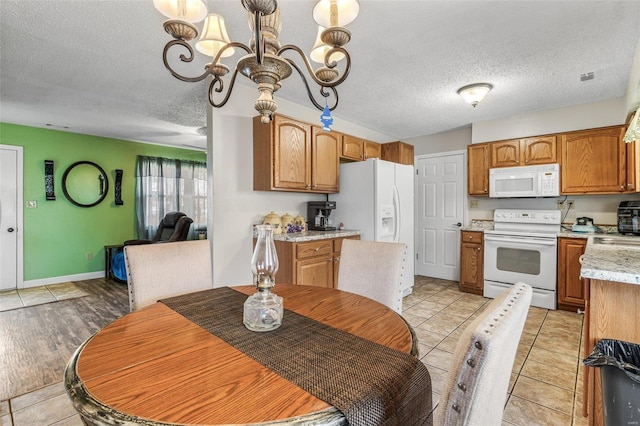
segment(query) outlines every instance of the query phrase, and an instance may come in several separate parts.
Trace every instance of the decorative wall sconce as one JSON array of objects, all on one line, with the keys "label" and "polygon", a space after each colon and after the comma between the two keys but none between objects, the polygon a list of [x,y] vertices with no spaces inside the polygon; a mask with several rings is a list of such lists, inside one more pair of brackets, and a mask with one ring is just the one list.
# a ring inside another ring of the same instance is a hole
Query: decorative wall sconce
[{"label": "decorative wall sconce", "polygon": [[115,205],[124,205],[121,195],[122,184],[123,170],[119,169],[116,169],[115,172],[116,173],[115,180]]},{"label": "decorative wall sconce", "polygon": [[44,160],[44,166],[45,186],[46,200],[54,200],[56,199],[54,191],[54,160]]}]

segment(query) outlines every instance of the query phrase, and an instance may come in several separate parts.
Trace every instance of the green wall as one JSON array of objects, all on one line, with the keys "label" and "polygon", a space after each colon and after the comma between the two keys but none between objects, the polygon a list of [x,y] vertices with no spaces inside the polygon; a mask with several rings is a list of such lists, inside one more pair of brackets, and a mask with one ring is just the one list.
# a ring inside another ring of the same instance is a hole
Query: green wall
[{"label": "green wall", "polygon": [[[24,249],[24,281],[100,271],[104,270],[105,254],[104,245],[120,244],[127,239],[136,238],[135,199],[135,167],[137,155],[207,161],[205,152],[65,132],[0,123],[0,144],[22,146],[24,154],[24,220],[23,227]],[[62,192],[62,177],[67,167],[78,161],[91,161],[102,167],[109,178],[108,196],[97,206],[86,208],[77,207],[68,201]],[[47,201],[45,197],[44,178],[44,160],[54,160],[54,184],[56,201]],[[115,169],[123,169],[122,198],[124,205],[116,206],[114,202]],[[27,201],[37,201],[37,208],[27,208]],[[87,253],[91,253],[92,260],[87,260]]]}]

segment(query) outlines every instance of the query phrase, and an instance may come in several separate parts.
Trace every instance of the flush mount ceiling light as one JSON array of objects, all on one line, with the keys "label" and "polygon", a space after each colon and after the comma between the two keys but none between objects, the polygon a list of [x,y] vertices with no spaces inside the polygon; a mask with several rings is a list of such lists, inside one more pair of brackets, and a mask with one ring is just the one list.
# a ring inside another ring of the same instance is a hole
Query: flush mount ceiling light
[{"label": "flush mount ceiling light", "polygon": [[[313,9],[312,15],[318,25],[327,28],[320,31],[314,50],[313,58],[324,65],[314,70],[301,48],[291,44],[281,46],[278,36],[282,27],[277,0],[240,0],[249,15],[249,25],[252,35],[248,45],[237,42],[231,42],[227,34],[224,18],[216,13],[209,13],[203,0],[153,0],[155,8],[170,19],[164,22],[165,31],[174,38],[165,45],[163,52],[164,65],[174,77],[187,82],[198,82],[212,75],[208,90],[209,103],[216,108],[224,106],[230,97],[238,73],[255,82],[261,95],[254,102],[255,109],[261,114],[262,123],[269,123],[271,116],[277,109],[277,103],[272,96],[281,86],[281,81],[288,78],[294,68],[303,80],[309,98],[315,107],[327,114],[338,105],[337,86],[344,82],[350,71],[351,59],[344,47],[350,40],[352,34],[345,27],[357,17],[359,10],[358,0],[319,0]],[[195,47],[198,51],[212,58],[201,75],[192,77],[182,75],[173,69],[168,60],[168,51],[176,45],[189,53],[179,55],[180,61],[187,63],[194,60],[194,50],[188,42],[198,37],[198,30],[194,23],[204,20],[201,36]],[[225,83],[223,79],[231,70],[220,60],[234,55],[236,49],[247,53],[236,62],[225,93]],[[316,100],[303,73],[303,67],[319,89],[321,101]],[[297,65],[291,58],[285,58],[283,54],[289,51],[295,51],[301,59],[302,66]],[[337,66],[342,59],[346,59],[340,71]],[[223,99],[214,99],[218,93]]]},{"label": "flush mount ceiling light", "polygon": [[476,107],[478,103],[482,101],[487,94],[492,90],[493,86],[487,83],[477,83],[462,87],[456,92],[468,103],[475,107]]}]

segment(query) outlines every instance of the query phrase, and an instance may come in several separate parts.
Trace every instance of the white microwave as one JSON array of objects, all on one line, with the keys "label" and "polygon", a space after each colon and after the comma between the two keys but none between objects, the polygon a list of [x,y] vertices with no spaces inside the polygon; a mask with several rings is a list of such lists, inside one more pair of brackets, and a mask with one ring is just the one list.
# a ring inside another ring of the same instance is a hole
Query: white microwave
[{"label": "white microwave", "polygon": [[489,170],[489,196],[499,198],[530,197],[550,197],[559,196],[560,182],[559,164],[546,164],[542,165],[514,167],[494,168]]}]

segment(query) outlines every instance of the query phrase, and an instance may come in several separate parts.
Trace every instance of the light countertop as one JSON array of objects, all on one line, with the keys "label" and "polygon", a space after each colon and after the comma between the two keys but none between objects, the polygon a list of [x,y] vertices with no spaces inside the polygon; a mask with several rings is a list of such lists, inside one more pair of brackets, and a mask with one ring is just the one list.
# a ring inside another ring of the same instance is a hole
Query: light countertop
[{"label": "light countertop", "polygon": [[308,231],[293,233],[289,233],[274,235],[274,240],[278,241],[297,242],[302,242],[334,238],[339,238],[360,235],[362,231],[354,230],[337,230],[333,231]]},{"label": "light countertop", "polygon": [[[581,277],[600,280],[613,281],[626,283],[640,285],[640,246],[625,246],[594,243],[594,239],[601,235],[591,235],[588,239],[585,253],[581,258]],[[622,240],[629,239],[633,241],[639,241],[640,237],[634,236],[624,236],[607,234],[606,237],[618,239]]]}]

